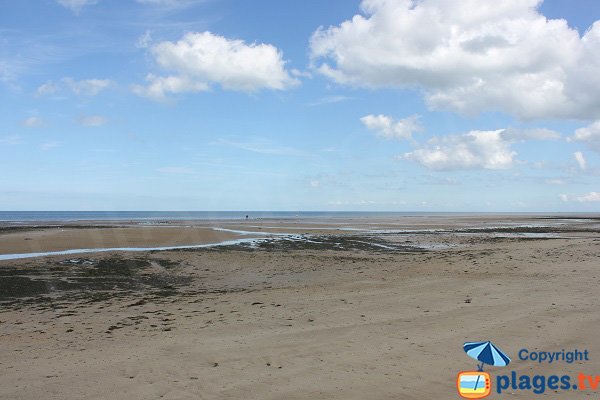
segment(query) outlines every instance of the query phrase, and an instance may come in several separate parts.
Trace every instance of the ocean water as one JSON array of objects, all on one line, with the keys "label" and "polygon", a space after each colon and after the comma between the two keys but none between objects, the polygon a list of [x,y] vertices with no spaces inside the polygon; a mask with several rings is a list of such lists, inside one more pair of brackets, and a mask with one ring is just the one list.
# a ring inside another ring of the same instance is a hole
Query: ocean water
[{"label": "ocean water", "polygon": [[291,219],[314,218],[378,218],[412,216],[455,216],[478,215],[545,215],[541,213],[473,213],[459,212],[455,213],[449,212],[368,212],[346,211],[0,211],[0,221],[9,222],[56,221],[113,220],[127,221],[132,220],[140,221],[173,220],[228,220],[245,219],[246,215],[251,219]]}]

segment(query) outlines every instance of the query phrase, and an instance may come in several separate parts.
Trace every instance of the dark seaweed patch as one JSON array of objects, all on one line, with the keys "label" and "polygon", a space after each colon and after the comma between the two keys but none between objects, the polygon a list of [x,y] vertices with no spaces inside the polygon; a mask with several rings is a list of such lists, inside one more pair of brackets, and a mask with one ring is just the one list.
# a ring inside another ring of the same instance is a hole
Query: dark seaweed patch
[{"label": "dark seaweed patch", "polygon": [[17,266],[4,266],[0,268],[0,303],[4,306],[18,308],[28,305],[34,305],[43,309],[54,308],[56,302],[62,299],[79,300],[88,303],[103,301],[116,297],[129,296],[139,293],[154,298],[164,298],[178,293],[181,288],[189,285],[192,279],[186,275],[176,275],[168,272],[157,272],[150,268],[152,259],[137,258],[108,257],[98,260],[86,259],[84,263],[76,259],[66,260],[56,263],[50,262],[29,267]]},{"label": "dark seaweed patch", "polygon": [[166,259],[157,259],[159,258],[152,260],[154,261],[161,266],[165,268],[169,268],[174,267],[179,265],[179,262],[174,261]]},{"label": "dark seaweed patch", "polygon": [[2,276],[0,279],[0,301],[7,298],[27,297],[34,296],[48,292],[47,289],[47,285],[45,281],[32,279],[25,276]]},{"label": "dark seaweed patch", "polygon": [[137,270],[150,266],[150,262],[145,259],[125,259],[118,257],[113,257],[106,259],[102,259],[94,266],[86,269],[86,274],[92,276],[134,276]]}]

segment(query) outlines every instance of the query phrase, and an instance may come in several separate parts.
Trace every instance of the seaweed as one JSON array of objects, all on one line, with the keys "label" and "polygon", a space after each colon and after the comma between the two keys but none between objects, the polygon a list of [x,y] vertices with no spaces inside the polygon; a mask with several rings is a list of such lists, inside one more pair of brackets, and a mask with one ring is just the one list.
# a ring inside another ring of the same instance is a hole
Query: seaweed
[{"label": "seaweed", "polygon": [[86,270],[86,274],[90,276],[133,276],[137,270],[150,266],[150,262],[148,260],[139,258],[131,259],[125,259],[118,257],[113,257],[106,259],[102,259],[95,265],[93,267]]},{"label": "seaweed", "polygon": [[173,274],[166,272],[156,272],[150,268],[152,259],[142,258],[107,257],[99,260],[85,259],[73,259],[63,260],[57,263],[50,262],[32,267],[15,265],[8,265],[0,268],[0,304],[5,307],[19,308],[27,306],[34,306],[41,309],[55,309],[54,303],[64,300],[80,300],[86,303],[93,303],[113,298],[140,294],[150,296],[151,298],[171,296],[178,293],[180,287],[188,286],[192,280],[190,276]]}]

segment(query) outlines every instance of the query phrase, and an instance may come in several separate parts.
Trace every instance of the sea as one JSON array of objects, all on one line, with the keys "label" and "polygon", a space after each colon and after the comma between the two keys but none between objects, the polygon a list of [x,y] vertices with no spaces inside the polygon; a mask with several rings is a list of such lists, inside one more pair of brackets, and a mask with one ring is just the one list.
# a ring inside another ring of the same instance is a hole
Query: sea
[{"label": "sea", "polygon": [[[45,221],[60,222],[94,220],[144,221],[171,220],[230,220],[245,219],[247,215],[249,219],[297,219],[320,218],[387,218],[417,216],[458,216],[481,215],[549,215],[549,213],[521,213],[509,212],[505,213],[497,212],[492,213],[480,212],[383,212],[375,211],[371,212],[359,211],[0,211],[0,221],[7,222],[28,222]],[[561,215],[579,215],[576,213],[561,213]]]}]

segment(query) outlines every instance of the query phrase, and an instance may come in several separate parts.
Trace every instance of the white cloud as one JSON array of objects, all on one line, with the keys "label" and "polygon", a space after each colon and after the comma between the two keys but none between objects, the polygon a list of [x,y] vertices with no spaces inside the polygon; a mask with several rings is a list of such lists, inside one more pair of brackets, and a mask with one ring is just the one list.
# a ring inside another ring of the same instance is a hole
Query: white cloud
[{"label": "white cloud", "polygon": [[585,143],[592,150],[600,152],[600,120],[598,120],[585,127],[576,130],[573,136],[566,139],[569,141],[576,141]]},{"label": "white cloud", "polygon": [[561,137],[559,133],[546,128],[524,129],[520,129],[508,128],[501,133],[503,137],[508,140],[522,141],[529,140],[557,140]]},{"label": "white cloud", "polygon": [[161,99],[170,93],[193,92],[207,90],[211,84],[218,84],[224,89],[249,92],[265,89],[284,90],[300,83],[286,70],[281,51],[269,44],[247,44],[241,40],[229,39],[209,32],[197,33],[186,33],[178,42],[163,41],[151,47],[151,52],[159,66],[173,73],[165,77],[148,76],[149,86],[143,87],[138,85],[133,88],[135,93]]},{"label": "white cloud", "polygon": [[167,100],[167,93],[194,92],[207,91],[211,89],[205,82],[196,82],[189,78],[184,76],[175,76],[159,77],[149,73],[146,78],[148,82],[148,86],[137,85],[133,85],[132,89],[134,93],[142,96],[151,98],[155,100]]},{"label": "white cloud", "polygon": [[360,120],[367,129],[375,131],[378,136],[390,139],[411,139],[414,132],[422,131],[422,127],[419,122],[419,115],[413,115],[396,121],[392,118],[384,115],[383,114],[375,115],[370,114],[361,118]]},{"label": "white cloud", "polygon": [[51,82],[46,82],[48,83],[43,84],[37,88],[36,92],[36,96],[40,97],[54,94],[58,92],[59,88],[55,83]]},{"label": "white cloud", "polygon": [[43,122],[41,118],[36,116],[32,116],[22,121],[22,124],[26,127],[30,128],[34,128],[43,126]]},{"label": "white cloud", "polygon": [[318,29],[312,36],[310,46],[312,64],[315,69],[338,83],[362,87],[423,87],[426,101],[431,108],[449,110],[470,114],[489,110],[506,112],[524,119],[547,118],[597,118],[600,112],[597,94],[600,88],[600,20],[582,36],[574,29],[569,28],[565,20],[546,19],[537,9],[542,0],[497,0],[493,6],[482,6],[480,0],[363,0],[361,4],[362,13],[336,26]]},{"label": "white cloud", "polygon": [[560,199],[564,202],[575,201],[584,203],[591,202],[600,202],[600,192],[597,192],[593,191],[587,194],[578,196],[574,195],[561,194],[559,195]]},{"label": "white cloud", "polygon": [[81,116],[78,120],[78,121],[82,126],[89,127],[97,127],[106,124],[107,120],[105,117],[98,115],[84,115],[86,116]]},{"label": "white cloud", "polygon": [[495,170],[508,168],[512,167],[516,153],[510,149],[510,142],[502,138],[503,129],[492,131],[472,131],[459,135],[450,135],[442,137],[435,137],[429,140],[425,146],[404,154],[400,158],[416,162],[429,169],[436,170],[487,169]]},{"label": "white cloud", "polygon": [[63,81],[66,85],[74,94],[79,95],[95,96],[108,87],[111,83],[111,81],[107,79],[90,79],[77,81],[70,78],[64,78]]},{"label": "white cloud", "polygon": [[600,202],[600,192],[595,192],[594,191],[582,196],[576,197],[576,200],[580,202]]},{"label": "white cloud", "polygon": [[84,7],[91,5],[97,4],[98,0],[57,0],[58,4],[59,4],[75,13],[75,14],[79,14]]},{"label": "white cloud", "polygon": [[59,93],[62,91],[67,90],[77,95],[93,96],[97,95],[102,91],[109,87],[113,82],[108,79],[95,79],[75,80],[69,77],[66,77],[57,82],[50,81],[38,87],[36,91],[36,96],[40,97]]},{"label": "white cloud", "polygon": [[321,182],[318,180],[314,179],[309,181],[310,185],[313,188],[319,188],[321,186]]},{"label": "white cloud", "polygon": [[563,179],[546,179],[544,182],[549,185],[565,185],[567,182]]},{"label": "white cloud", "polygon": [[312,78],[313,76],[311,72],[309,71],[303,71],[296,69],[291,69],[290,71],[291,75],[295,77],[299,77]]},{"label": "white cloud", "polygon": [[575,152],[574,155],[574,157],[578,164],[580,169],[582,170],[586,170],[586,160],[582,152]]}]

